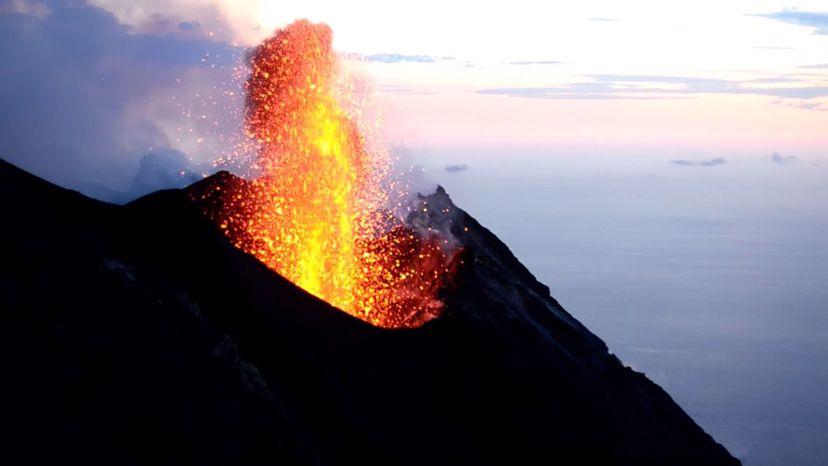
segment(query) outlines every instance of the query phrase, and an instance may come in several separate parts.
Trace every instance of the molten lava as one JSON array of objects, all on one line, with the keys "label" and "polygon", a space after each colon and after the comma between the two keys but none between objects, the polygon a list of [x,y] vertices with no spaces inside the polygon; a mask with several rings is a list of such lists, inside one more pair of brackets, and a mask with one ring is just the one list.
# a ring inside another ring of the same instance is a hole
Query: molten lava
[{"label": "molten lava", "polygon": [[250,74],[246,82],[246,129],[257,150],[257,177],[243,190],[225,194],[229,210],[221,225],[238,246],[302,288],[357,317],[381,327],[415,327],[438,315],[443,306],[436,294],[449,270],[449,255],[442,248],[445,241],[434,235],[417,234],[387,208],[400,200],[391,195],[391,160],[386,150],[371,146],[365,132],[368,125],[361,124],[361,109],[332,47],[332,32],[327,25],[300,20],[278,31],[254,50],[249,57]]}]

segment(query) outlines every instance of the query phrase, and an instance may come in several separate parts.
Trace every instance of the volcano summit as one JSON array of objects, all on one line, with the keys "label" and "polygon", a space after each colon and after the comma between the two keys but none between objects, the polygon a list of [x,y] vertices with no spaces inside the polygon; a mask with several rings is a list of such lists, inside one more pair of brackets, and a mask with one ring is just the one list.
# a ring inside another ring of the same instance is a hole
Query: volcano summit
[{"label": "volcano summit", "polygon": [[102,203],[50,184],[2,161],[0,169],[4,222],[3,342],[11,349],[4,352],[4,464],[152,464],[451,465],[556,464],[579,465],[736,465],[740,463],[708,435],[657,385],[624,365],[609,352],[605,344],[568,313],[493,234],[452,203],[444,189],[418,199],[432,208],[411,213],[405,223],[450,231],[461,247],[451,281],[436,292],[445,306],[440,315],[415,328],[380,328],[339,310],[308,293],[236,247],[203,212],[222,208],[223,197],[204,197],[203,193],[243,183],[228,173],[219,173],[184,190],[159,191],[123,206]]}]

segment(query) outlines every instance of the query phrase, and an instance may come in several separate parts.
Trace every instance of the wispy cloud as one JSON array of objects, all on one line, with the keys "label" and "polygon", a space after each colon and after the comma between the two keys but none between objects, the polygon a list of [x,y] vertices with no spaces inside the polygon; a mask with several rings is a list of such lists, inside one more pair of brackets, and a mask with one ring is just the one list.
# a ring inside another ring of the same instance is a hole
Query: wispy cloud
[{"label": "wispy cloud", "polygon": [[455,58],[447,56],[415,55],[411,55],[395,53],[379,53],[377,54],[364,55],[356,54],[346,54],[346,58],[362,61],[385,63],[433,63],[449,61],[454,61]]},{"label": "wispy cloud", "polygon": [[[478,90],[477,94],[502,95],[527,98],[603,100],[618,99],[665,99],[686,98],[699,94],[720,94],[761,95],[782,98],[809,99],[828,97],[828,86],[816,86],[785,76],[759,78],[751,80],[735,81],[720,79],[677,76],[596,74],[583,76],[585,81],[557,87],[527,87],[493,88]],[[778,86],[778,84],[791,84],[788,86]]]},{"label": "wispy cloud", "polygon": [[[597,82],[602,83],[609,84],[611,88],[615,88],[619,83],[649,83],[668,84],[676,86],[679,91],[699,93],[704,92],[718,91],[731,87],[735,82],[720,79],[678,76],[648,75],[629,75],[607,74],[586,75]],[[654,85],[653,87],[642,87],[645,89],[659,91],[663,92],[665,90]]]},{"label": "wispy cloud", "polygon": [[775,88],[761,88],[746,90],[742,90],[741,94],[755,94],[787,98],[810,99],[824,97],[828,97],[828,86],[815,86],[813,87],[797,87]]},{"label": "wispy cloud", "polygon": [[451,164],[453,165],[448,165],[445,167],[445,171],[450,172],[462,172],[467,170],[469,165],[465,164]]},{"label": "wispy cloud", "polygon": [[821,111],[828,111],[828,106],[824,104],[816,103],[802,103],[798,105],[799,108],[803,108],[808,110]]},{"label": "wispy cloud", "polygon": [[820,102],[794,102],[779,100],[772,102],[774,104],[779,104],[787,106],[806,110],[815,111],[828,111],[828,105]]},{"label": "wispy cloud", "polygon": [[793,163],[797,161],[797,156],[784,156],[778,153],[771,154],[771,160],[775,163],[780,165]]},{"label": "wispy cloud", "polygon": [[490,95],[499,95],[520,98],[571,100],[654,100],[668,97],[631,95],[607,93],[588,93],[578,92],[576,89],[563,87],[559,88],[555,87],[528,87],[526,88],[497,88],[483,89],[476,91],[477,94]]},{"label": "wispy cloud", "polygon": [[509,65],[553,65],[559,64],[563,63],[559,61],[545,60],[537,60],[535,61],[516,61],[508,62]]},{"label": "wispy cloud", "polygon": [[798,80],[790,77],[782,76],[777,76],[775,77],[769,77],[759,78],[748,80],[740,81],[740,83],[745,84],[770,84],[791,83],[798,82]]},{"label": "wispy cloud", "polygon": [[200,29],[202,27],[198,21],[183,21],[177,24],[177,29],[184,31],[195,31]]},{"label": "wispy cloud", "polygon": [[674,160],[669,163],[680,166],[687,166],[710,167],[717,166],[727,164],[726,159],[722,158],[714,158],[707,160],[690,160],[684,159]]},{"label": "wispy cloud", "polygon": [[386,85],[380,87],[383,93],[390,94],[415,95],[433,95],[437,93],[431,90],[412,87],[395,85]]},{"label": "wispy cloud", "polygon": [[815,34],[828,35],[828,12],[803,11],[794,9],[788,9],[773,13],[749,15],[752,16],[762,17],[790,24],[815,28]]},{"label": "wispy cloud", "polygon": [[820,64],[806,65],[802,66],[799,68],[816,69],[828,69],[828,63],[822,63],[824,64]]}]

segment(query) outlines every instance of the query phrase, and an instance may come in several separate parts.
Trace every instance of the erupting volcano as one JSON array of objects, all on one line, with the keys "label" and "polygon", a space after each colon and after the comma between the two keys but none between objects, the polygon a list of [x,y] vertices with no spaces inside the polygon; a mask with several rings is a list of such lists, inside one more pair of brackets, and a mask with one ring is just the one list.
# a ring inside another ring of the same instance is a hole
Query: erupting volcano
[{"label": "erupting volcano", "polygon": [[245,126],[256,155],[254,179],[242,189],[223,194],[225,209],[218,221],[235,245],[309,292],[358,317],[380,327],[415,327],[438,315],[443,305],[436,295],[450,272],[449,241],[433,231],[418,232],[406,226],[402,212],[408,196],[391,174],[392,161],[387,150],[371,138],[371,124],[364,122],[364,108],[332,47],[332,31],[327,25],[298,20],[267,39],[249,54]]},{"label": "erupting volcano", "polygon": [[[183,465],[452,466],[548,465],[735,466],[741,464],[705,432],[657,385],[621,362],[602,341],[568,312],[499,238],[453,202],[445,189],[412,197],[393,169],[391,153],[380,144],[370,107],[333,50],[331,29],[302,20],[285,27],[250,52],[240,82],[245,87],[244,140],[233,168],[250,162],[244,177],[221,170],[182,189],[162,189],[122,205],[99,201],[53,184],[0,159],[0,201],[5,225],[0,231],[5,272],[0,302],[4,406],[4,441],[0,464],[82,464],[92,466],[170,463]],[[103,10],[84,16],[73,3],[71,11],[49,13],[59,24],[74,16],[103,23]],[[66,127],[37,128],[37,135],[62,141]],[[41,19],[13,13],[26,35]],[[84,39],[71,47],[88,47],[86,31],[76,36],[61,31],[60,37]],[[547,222],[537,213],[526,222]],[[112,18],[111,28],[126,30]]]}]

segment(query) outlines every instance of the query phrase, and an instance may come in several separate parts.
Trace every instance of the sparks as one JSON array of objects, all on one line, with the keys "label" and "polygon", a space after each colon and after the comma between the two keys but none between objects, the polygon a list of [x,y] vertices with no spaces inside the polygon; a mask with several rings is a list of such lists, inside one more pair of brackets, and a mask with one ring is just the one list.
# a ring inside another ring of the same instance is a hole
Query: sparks
[{"label": "sparks", "polygon": [[332,31],[328,26],[299,19],[263,42],[249,56],[249,74],[245,86],[247,94],[245,123],[248,136],[256,147],[256,178],[241,192],[223,193],[231,208],[219,224],[237,246],[310,293],[355,316],[381,327],[415,327],[439,315],[443,304],[437,297],[441,276],[446,274],[450,257],[444,249],[444,241],[433,235],[418,235],[387,208],[398,201],[388,190],[392,162],[387,150],[371,142],[368,132],[373,125],[360,121],[364,114],[332,47]]}]

